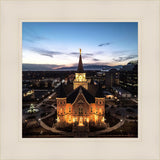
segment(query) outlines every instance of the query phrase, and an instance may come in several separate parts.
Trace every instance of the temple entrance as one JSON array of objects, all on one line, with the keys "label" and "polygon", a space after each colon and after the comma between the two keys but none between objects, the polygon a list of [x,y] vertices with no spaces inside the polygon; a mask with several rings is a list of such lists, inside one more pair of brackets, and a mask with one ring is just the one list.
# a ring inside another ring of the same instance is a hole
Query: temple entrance
[{"label": "temple entrance", "polygon": [[79,118],[79,122],[78,126],[84,126],[83,123],[83,117],[81,117]]}]

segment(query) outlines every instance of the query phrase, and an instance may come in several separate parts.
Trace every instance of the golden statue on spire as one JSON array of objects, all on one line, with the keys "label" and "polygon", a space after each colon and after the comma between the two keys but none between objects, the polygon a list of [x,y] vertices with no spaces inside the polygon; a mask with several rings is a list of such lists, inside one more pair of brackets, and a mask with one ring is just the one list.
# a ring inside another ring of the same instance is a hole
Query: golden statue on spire
[{"label": "golden statue on spire", "polygon": [[81,47],[80,49],[80,55],[81,53]]}]

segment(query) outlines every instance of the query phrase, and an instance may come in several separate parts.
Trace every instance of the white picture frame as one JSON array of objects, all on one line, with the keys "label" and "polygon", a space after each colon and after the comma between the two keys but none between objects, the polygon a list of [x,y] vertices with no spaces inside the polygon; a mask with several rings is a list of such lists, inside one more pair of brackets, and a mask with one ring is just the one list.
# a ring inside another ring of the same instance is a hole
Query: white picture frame
[{"label": "white picture frame", "polygon": [[[160,22],[159,24],[160,2],[157,0],[116,0],[62,0],[34,0],[20,0],[0,0],[1,13],[0,18],[1,32],[0,51],[1,55],[0,62],[1,65],[0,70],[0,86],[1,90],[0,103],[1,108],[0,131],[1,138],[0,143],[0,159],[5,160],[19,159],[23,160],[26,159],[30,160],[35,159],[43,159],[47,160],[60,159],[131,159],[137,160],[141,159],[156,160],[160,160],[159,145],[159,136],[160,132],[159,125],[159,110],[160,104],[159,97],[160,85],[159,87],[160,75],[159,56],[160,50],[159,46],[160,38]],[[40,22],[103,22],[138,22],[138,50],[139,70],[138,95],[139,93],[138,115],[139,119],[138,128],[139,133],[137,138],[94,138],[90,139],[82,138],[81,139],[75,138],[49,139],[51,138],[33,139],[35,138],[25,139],[22,138],[21,122],[22,114],[21,109],[22,103],[21,99],[22,93],[22,29],[21,23],[25,21]]]}]

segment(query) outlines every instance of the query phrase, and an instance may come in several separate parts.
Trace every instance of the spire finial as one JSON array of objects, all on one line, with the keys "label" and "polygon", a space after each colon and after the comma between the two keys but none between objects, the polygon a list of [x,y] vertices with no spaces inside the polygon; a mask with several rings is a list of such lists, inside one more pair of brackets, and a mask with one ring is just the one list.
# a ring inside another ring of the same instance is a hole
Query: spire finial
[{"label": "spire finial", "polygon": [[80,49],[80,56],[81,54],[81,47]]}]

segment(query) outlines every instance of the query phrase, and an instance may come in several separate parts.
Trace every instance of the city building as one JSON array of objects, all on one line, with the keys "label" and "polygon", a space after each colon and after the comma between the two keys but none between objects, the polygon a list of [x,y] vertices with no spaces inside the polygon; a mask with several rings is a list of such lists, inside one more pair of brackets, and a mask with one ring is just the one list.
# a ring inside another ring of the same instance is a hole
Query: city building
[{"label": "city building", "polygon": [[129,64],[125,66],[132,66],[132,70],[130,69],[129,71],[129,69],[127,70],[123,69],[126,67],[123,67],[123,68],[120,72],[120,78],[119,76],[120,81],[120,85],[123,89],[127,90],[133,94],[135,96],[137,96],[138,90],[138,64],[134,63],[135,64],[130,65],[132,64],[129,65]]},{"label": "city building", "polygon": [[106,88],[112,88],[110,87],[119,85],[119,73],[116,69],[112,69],[107,72],[106,73],[106,79],[105,80]]},{"label": "city building", "polygon": [[95,96],[92,95],[88,90],[88,82],[86,78],[86,73],[84,72],[81,54],[81,49],[80,51],[79,62],[77,71],[75,74],[75,79],[73,83],[73,91],[67,95],[66,95],[62,84],[60,85],[59,92],[57,98],[57,122],[59,123],[63,123],[78,124],[76,125],[81,126],[87,125],[90,123],[88,122],[93,122],[98,125],[99,124],[104,123],[105,107],[105,98],[101,89],[101,87],[99,87]]}]

